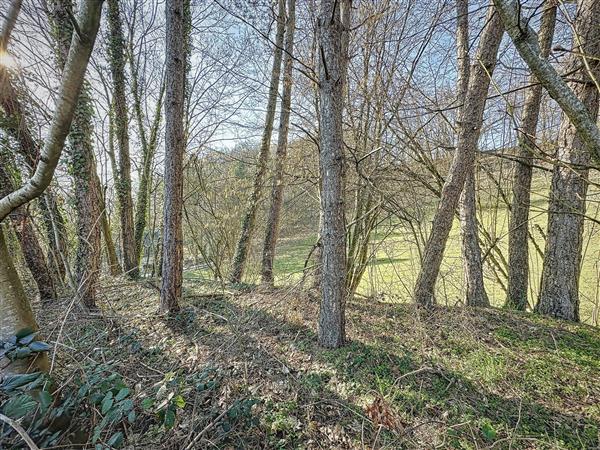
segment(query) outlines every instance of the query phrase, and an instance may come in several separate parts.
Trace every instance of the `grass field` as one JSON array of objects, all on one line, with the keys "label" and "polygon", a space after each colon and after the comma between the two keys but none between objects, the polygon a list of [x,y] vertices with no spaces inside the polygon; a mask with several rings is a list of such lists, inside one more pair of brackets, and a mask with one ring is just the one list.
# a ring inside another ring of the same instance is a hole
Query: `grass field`
[{"label": "grass field", "polygon": [[[414,237],[409,228],[391,219],[383,224],[375,231],[371,246],[372,258],[358,290],[359,295],[385,297],[388,301],[409,302],[419,268],[419,251]],[[599,290],[600,272],[600,225],[588,219],[585,231],[582,272],[580,281],[582,321],[596,325],[600,322],[600,294]],[[478,203],[479,219],[507,261],[508,255],[508,207],[498,195],[496,186],[480,173]],[[316,223],[315,230],[286,236],[279,239],[275,268],[277,282],[281,285],[294,284],[301,279],[306,258],[316,239]],[[463,297],[463,280],[459,223],[456,219],[449,239],[437,287],[437,302],[447,305],[456,305]],[[550,181],[550,173],[537,173],[533,182],[529,228],[540,250],[544,251],[544,237],[547,221],[547,200]],[[531,240],[529,244],[530,266],[530,304],[533,305],[537,298],[543,260]],[[494,306],[503,306],[506,295],[488,259],[485,264],[485,277],[486,287],[490,300]],[[587,214],[591,217],[600,217],[600,203],[595,201],[600,195],[599,188],[591,184],[588,194],[589,201]],[[251,283],[258,282],[258,257],[254,257],[248,270],[247,281]],[[199,271],[186,272],[188,277],[207,276]],[[258,255],[260,242],[256,242],[254,254]],[[506,187],[506,193],[510,196],[510,188]]]}]

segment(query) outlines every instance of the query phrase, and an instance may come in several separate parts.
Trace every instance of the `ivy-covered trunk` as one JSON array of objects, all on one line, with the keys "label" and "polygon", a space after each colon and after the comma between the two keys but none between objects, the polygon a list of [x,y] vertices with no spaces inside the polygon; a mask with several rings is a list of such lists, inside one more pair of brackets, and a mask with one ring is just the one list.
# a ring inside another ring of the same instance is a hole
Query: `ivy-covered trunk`
[{"label": "ivy-covered trunk", "polygon": [[136,248],[134,235],[133,208],[131,180],[131,166],[129,148],[127,101],[125,91],[125,68],[124,41],[122,29],[122,23],[118,0],[108,0],[107,5],[109,36],[108,52],[113,84],[113,99],[114,123],[118,147],[118,174],[116,187],[121,229],[121,242],[123,261],[123,267],[128,276],[132,278],[137,278],[139,274],[139,262],[136,255]]},{"label": "ivy-covered trunk", "polygon": [[[100,269],[101,249],[101,224],[98,185],[95,181],[96,169],[92,140],[93,136],[93,125],[92,121],[94,112],[90,93],[91,86],[84,80],[75,111],[69,135],[69,145],[67,149],[69,158],[69,171],[73,179],[77,217],[76,229],[78,240],[75,267],[75,276],[77,284],[77,295],[83,305],[89,308],[95,308],[96,288]],[[70,16],[73,6],[71,0],[52,0],[48,2],[50,19],[56,44],[57,62],[62,69],[65,65],[73,32]]]}]

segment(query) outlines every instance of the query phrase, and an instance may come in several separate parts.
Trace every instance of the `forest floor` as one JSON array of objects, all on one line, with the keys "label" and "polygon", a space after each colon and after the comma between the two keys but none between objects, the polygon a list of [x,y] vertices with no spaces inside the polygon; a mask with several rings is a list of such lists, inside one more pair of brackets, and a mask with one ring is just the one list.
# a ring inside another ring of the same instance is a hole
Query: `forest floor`
[{"label": "forest floor", "polygon": [[[383,303],[373,299],[357,298],[347,305],[348,346],[334,350],[320,349],[316,342],[317,299],[298,288],[221,290],[212,285],[186,282],[181,314],[173,318],[157,316],[158,291],[153,284],[105,280],[98,314],[83,313],[66,301],[39,314],[47,342],[54,346],[50,354],[54,378],[78,387],[100,372],[103,380],[115,380],[131,389],[135,420],[104,423],[100,443],[120,429],[125,437],[123,448],[147,449],[222,448],[301,449],[495,448],[600,448],[600,334],[597,328],[544,319],[531,314],[491,310],[439,307],[426,315],[408,304]],[[103,400],[101,409],[83,405],[71,427],[89,430],[87,441],[106,414]]]}]

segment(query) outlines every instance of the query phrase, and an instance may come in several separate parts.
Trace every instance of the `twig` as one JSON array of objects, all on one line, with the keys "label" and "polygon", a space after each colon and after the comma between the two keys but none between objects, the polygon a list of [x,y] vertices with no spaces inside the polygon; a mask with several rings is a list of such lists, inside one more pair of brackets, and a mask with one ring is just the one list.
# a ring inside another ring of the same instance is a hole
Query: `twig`
[{"label": "twig", "polygon": [[0,420],[6,423],[14,429],[21,437],[31,450],[40,450],[38,446],[34,442],[27,433],[21,426],[18,422],[0,413]]},{"label": "twig", "polygon": [[231,408],[231,405],[212,421],[201,431],[199,432],[185,448],[185,450],[189,450],[193,448],[194,444],[208,431],[217,423],[228,413]]}]

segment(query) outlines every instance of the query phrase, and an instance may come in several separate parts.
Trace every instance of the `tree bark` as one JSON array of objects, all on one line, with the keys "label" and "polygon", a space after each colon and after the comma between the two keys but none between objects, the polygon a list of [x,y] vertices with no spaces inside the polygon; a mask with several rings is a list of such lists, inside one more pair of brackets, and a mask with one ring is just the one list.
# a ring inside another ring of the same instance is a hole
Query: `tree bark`
[{"label": "tree bark", "polygon": [[125,89],[125,70],[124,41],[118,0],[108,0],[107,5],[109,36],[108,52],[113,84],[113,103],[115,124],[118,147],[118,159],[119,169],[118,186],[116,187],[121,228],[121,239],[123,267],[129,277],[136,279],[139,275],[139,266],[136,251],[134,234],[133,207],[131,183],[131,167],[129,145],[128,126],[129,122]]},{"label": "tree bark", "polygon": [[[152,180],[152,165],[158,142],[158,135],[161,119],[162,104],[165,87],[163,82],[161,88],[151,129],[149,142],[142,138],[142,146],[143,158],[137,197],[135,220],[135,232],[136,260],[139,266],[142,255],[142,248],[144,233],[146,227],[149,204],[149,193]],[[145,136],[144,126],[141,114],[141,103],[136,107],[138,120],[138,125],[141,136]],[[140,99],[135,99],[137,105]],[[131,77],[135,80],[135,74]]]},{"label": "tree bark", "polygon": [[183,160],[186,144],[184,126],[184,112],[186,77],[186,29],[187,25],[186,10],[189,6],[188,0],[174,0],[166,3],[166,59],[165,138],[164,207],[163,230],[162,282],[160,298],[160,312],[172,314],[178,311],[182,288],[183,259],[182,205],[183,201]]},{"label": "tree bark", "polygon": [[[529,78],[530,87],[527,92],[524,107],[517,151],[517,160],[514,165],[514,169],[512,189],[512,201],[510,210],[509,229],[508,291],[505,307],[523,311],[528,307],[529,252],[528,251],[530,195],[531,197],[532,163],[536,146],[536,133],[542,94],[542,86],[537,83],[537,78],[532,74]],[[540,28],[540,56],[546,59],[549,55],[553,39],[557,9],[556,4],[552,0],[545,8],[542,16]]]},{"label": "tree bark", "polygon": [[[77,223],[76,227],[78,239],[75,268],[75,275],[77,286],[77,295],[82,304],[88,308],[95,308],[96,285],[99,277],[101,254],[101,221],[99,184],[97,177],[92,139],[93,135],[93,105],[90,92],[92,87],[84,80],[76,105],[69,135],[69,169],[72,176],[75,195],[75,204],[77,212]],[[54,0],[49,3],[49,10],[57,51],[57,63],[67,71],[70,60],[69,48],[79,39],[79,33],[73,33],[73,27],[70,18],[73,3],[69,0]],[[88,4],[93,2],[83,2],[80,6],[84,11]]]},{"label": "tree bark", "polygon": [[[24,107],[21,103],[19,95],[13,83],[10,73],[5,66],[0,65],[0,106],[4,112],[3,129],[19,144],[17,150],[22,155],[29,170],[30,177],[34,172],[40,157],[40,144],[33,136],[30,130]],[[62,255],[67,262],[68,256],[68,248],[65,221],[57,204],[57,198],[49,188],[39,200],[39,204],[43,215],[49,247],[49,261],[57,282],[63,282],[66,270],[65,266],[61,260]],[[3,28],[2,35],[0,39],[0,52],[6,51],[10,34],[19,11],[21,1],[13,1],[6,24]]]},{"label": "tree bark", "polygon": [[[9,217],[14,229],[27,266],[35,282],[42,301],[52,300],[56,298],[56,292],[53,280],[45,256],[34,229],[32,222],[32,218],[26,206],[24,205],[10,212]],[[4,196],[13,191],[16,187],[10,172],[16,172],[17,168],[9,159],[9,155],[4,155],[0,154],[0,196]]]},{"label": "tree bark", "polygon": [[[0,199],[0,222],[15,209],[42,194],[51,181],[70,127],[79,93],[100,22],[102,1],[92,2],[83,1],[81,6],[78,21],[81,35],[74,37],[64,72],[58,99],[48,138],[38,164],[33,175],[25,185],[7,196]],[[21,329],[26,327],[34,330],[38,328],[29,303],[6,247],[3,231],[0,223],[0,341],[5,341]],[[2,375],[27,370],[30,361],[21,360],[18,364],[12,364],[8,367],[1,366]],[[47,360],[44,355],[36,359],[34,366],[40,370],[47,370]]]},{"label": "tree bark", "polygon": [[[5,242],[3,226],[0,222],[0,341],[5,342],[21,330],[26,328],[35,331],[39,329],[30,304],[27,298],[20,280],[13,264]],[[11,363],[2,358],[0,362],[0,375],[4,376],[36,370],[47,370],[48,363],[46,355],[42,353],[34,359],[18,359]]]},{"label": "tree bark", "polygon": [[486,26],[483,32],[471,71],[468,91],[460,115],[458,143],[449,173],[444,184],[439,205],[434,218],[431,234],[426,245],[422,266],[415,286],[414,297],[416,304],[423,306],[430,306],[434,304],[434,291],[448,237],[451,229],[455,211],[467,176],[474,164],[477,146],[483,120],[483,114],[491,76],[495,67],[498,49],[503,35],[502,23],[492,4],[488,11]]},{"label": "tree bark", "polygon": [[293,77],[293,58],[295,23],[295,0],[288,0],[287,16],[285,38],[285,54],[283,64],[284,69],[283,80],[283,89],[277,147],[275,157],[273,183],[271,193],[271,203],[267,219],[266,234],[263,249],[263,254],[261,274],[263,283],[272,285],[274,282],[273,265],[277,243],[284,188],[284,167],[287,156],[289,122],[291,110],[291,100]]},{"label": "tree bark", "polygon": [[[463,267],[465,286],[465,305],[470,306],[476,306],[485,307],[489,306],[489,300],[484,286],[481,250],[479,243],[476,203],[475,163],[467,172],[465,181],[459,203],[459,215],[461,227]],[[468,17],[468,0],[457,0],[457,47],[458,73],[458,103],[464,103],[468,90],[470,71]],[[456,126],[460,130],[461,122]]]},{"label": "tree bark", "polygon": [[341,10],[349,11],[349,1],[321,0],[318,21],[319,45],[319,54],[320,130],[320,173],[322,181],[321,199],[323,214],[322,243],[322,299],[320,307],[318,330],[318,339],[321,346],[329,348],[337,348],[345,344],[346,261],[346,246],[344,208],[344,167],[345,163],[342,119],[343,111],[343,97],[347,66],[347,53],[346,36],[348,24],[343,22]]},{"label": "tree bark", "polygon": [[541,51],[539,47],[537,36],[520,14],[520,4],[515,0],[493,0],[501,17],[507,32],[521,56],[537,79],[561,108],[563,112],[570,120],[580,137],[587,150],[596,163],[600,165],[600,130],[596,122],[596,117],[590,114],[588,108],[578,97],[576,92],[566,83],[548,61],[540,57]]},{"label": "tree bark", "polygon": [[[558,142],[557,161],[553,173],[549,205],[548,227],[544,262],[538,303],[536,307],[537,312],[557,318],[579,322],[579,276],[580,278],[586,194],[588,185],[587,178],[591,159],[589,151],[585,148],[583,136],[569,119],[563,114]],[[600,80],[600,0],[583,0],[579,3],[575,24],[574,48],[570,55],[567,69],[575,79],[569,83],[572,90],[585,107],[591,117],[597,117],[600,97],[600,91],[596,83]]]},{"label": "tree bark", "polygon": [[12,210],[41,195],[49,185],[51,181],[75,112],[76,101],[83,84],[84,76],[91,53],[99,24],[99,16],[102,5],[102,0],[91,2],[82,2],[79,17],[79,27],[82,34],[74,36],[72,48],[67,58],[56,108],[50,128],[49,134],[38,164],[32,177],[19,189],[0,200],[0,221],[7,217]]},{"label": "tree bark", "polygon": [[255,175],[252,192],[247,205],[241,227],[241,233],[236,245],[229,278],[230,283],[241,283],[246,264],[252,238],[254,231],[257,213],[266,173],[277,100],[282,57],[282,49],[284,44],[285,22],[285,0],[278,0],[278,12],[273,64],[268,96],[265,124],[260,147],[257,171]]}]

